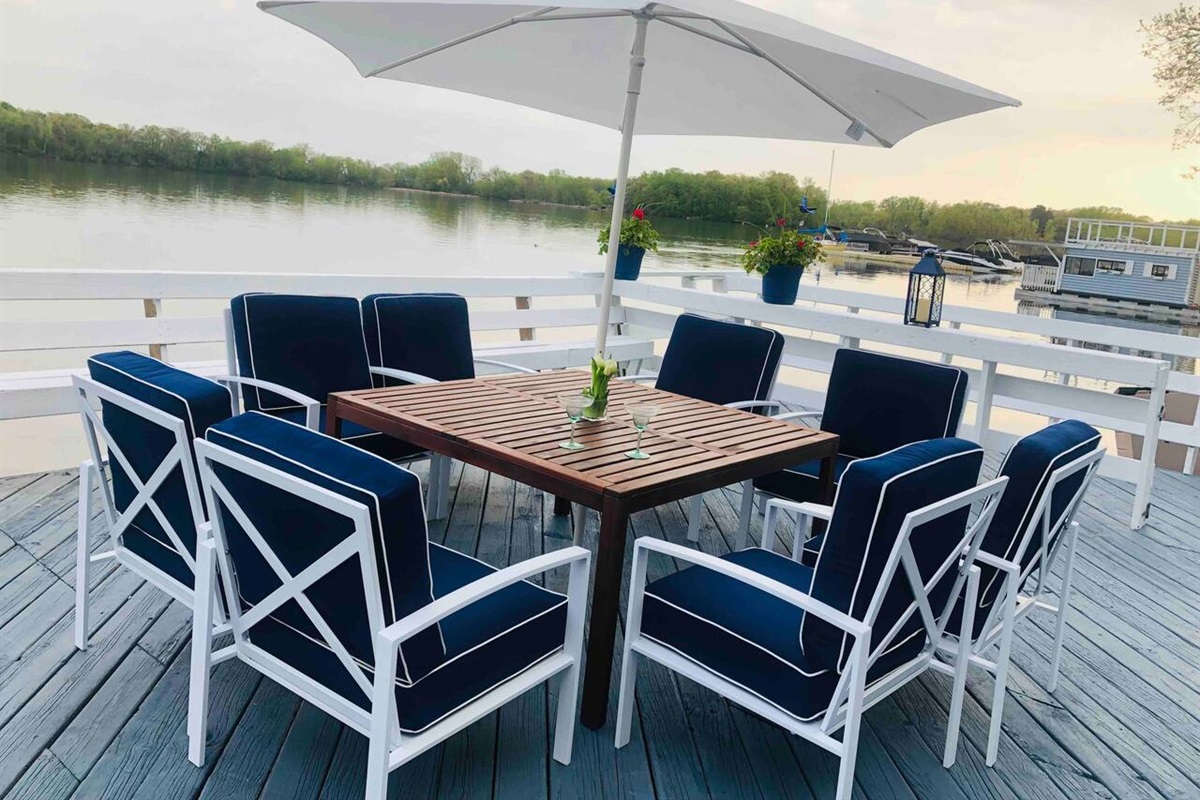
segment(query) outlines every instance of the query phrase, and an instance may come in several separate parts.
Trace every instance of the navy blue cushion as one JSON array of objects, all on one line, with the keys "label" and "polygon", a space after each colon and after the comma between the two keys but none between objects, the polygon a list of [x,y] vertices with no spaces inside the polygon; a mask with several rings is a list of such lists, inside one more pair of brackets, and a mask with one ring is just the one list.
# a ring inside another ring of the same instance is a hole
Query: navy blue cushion
[{"label": "navy blue cushion", "polygon": [[[446,650],[445,660],[412,681],[397,680],[397,706],[402,732],[411,733],[420,732],[490,689],[560,650],[565,645],[566,597],[524,580],[471,604],[443,620],[440,627]],[[440,597],[497,571],[489,565],[436,544],[430,544],[435,596]]]},{"label": "navy blue cushion", "polygon": [[[1027,436],[1015,443],[1005,457],[998,475],[1008,477],[1009,481],[982,543],[982,550],[1005,559],[1014,558],[1022,540],[1028,532],[1030,539],[1020,559],[1023,573],[1039,557],[1043,533],[1040,523],[1030,531],[1030,524],[1048,485],[1051,473],[1101,446],[1101,434],[1091,426],[1077,420],[1064,420]],[[975,637],[982,633],[986,618],[1002,587],[1002,573],[985,564],[980,564],[981,574],[980,602],[975,617]],[[1084,472],[1078,472],[1057,485],[1050,501],[1052,523],[1060,518],[1082,483]],[[959,630],[959,609],[947,629],[954,634]],[[1053,529],[1051,547],[1061,531]]]},{"label": "navy blue cushion", "polygon": [[[376,431],[356,423],[343,420],[342,425],[342,440],[376,455],[392,461],[411,459],[423,455],[426,451],[419,447],[403,440]],[[273,416],[301,425],[306,423],[306,409],[299,407],[272,412]],[[318,431],[325,431],[327,407],[322,404],[319,415]]]},{"label": "navy blue cushion", "polygon": [[[209,426],[229,417],[231,413],[231,397],[227,389],[213,381],[176,368],[149,357],[128,350],[92,356],[88,361],[89,375],[93,381],[135,399],[182,420],[185,424],[190,458],[192,439],[203,435]],[[134,413],[107,402],[101,402],[103,421],[113,444],[129,459],[131,467],[140,481],[147,481],[176,443],[175,433]],[[121,539],[125,547],[190,589],[194,583],[194,575],[153,513],[147,508],[137,514]],[[196,525],[203,521],[194,519],[181,466],[176,467],[154,494],[154,500],[190,554],[195,555]],[[120,513],[127,509],[137,493],[124,467],[118,458],[110,457],[114,504]]]},{"label": "navy blue cushion", "polygon": [[[239,295],[231,301],[233,332],[241,376],[277,383],[324,403],[330,393],[368,388],[372,386],[358,301],[351,297],[314,296],[255,293]],[[245,409],[271,411],[296,407],[296,403],[276,394],[247,386],[243,391]]]},{"label": "navy blue cushion", "polygon": [[837,350],[832,367],[820,429],[840,435],[840,453],[859,458],[875,456],[909,443],[955,435],[962,412],[968,380],[965,371],[949,366],[845,348]]},{"label": "navy blue cushion", "polygon": [[[362,300],[363,325],[371,365],[409,371],[441,381],[475,378],[468,306],[464,298],[454,294],[372,294]],[[392,385],[400,382],[376,376],[377,385]]]},{"label": "navy blue cushion", "polygon": [[[417,476],[361,449],[269,415],[251,412],[210,427],[206,439],[227,449],[365,505],[370,510],[375,558],[383,600],[383,624],[394,622],[433,601],[433,589],[420,484]],[[295,575],[345,539],[354,531],[350,520],[270,484],[217,464],[213,469],[288,571]],[[320,644],[324,639],[295,601],[285,604],[250,630],[251,641],[357,703],[367,699],[340,663],[331,673],[326,667],[333,654]],[[360,564],[352,557],[312,586],[306,593],[352,656],[366,666],[373,663],[373,633],[369,623]],[[230,512],[223,507],[221,515],[244,612],[280,586],[280,581]],[[436,626],[412,638],[400,648],[401,674],[420,675],[444,659],[445,651]]]},{"label": "navy blue cushion", "polygon": [[[976,486],[984,451],[976,444],[953,437],[910,444],[880,456],[855,461],[844,471],[836,496],[832,517],[815,567],[811,595],[857,619],[864,619],[898,536],[906,514]],[[927,578],[958,548],[964,534],[970,509],[966,508],[927,523],[913,531],[910,541],[921,575]],[[897,570],[886,592],[878,615],[873,622],[873,650],[915,600],[901,569]],[[843,632],[815,618],[802,625],[803,646],[840,653],[841,663],[848,657],[850,640]],[[913,614],[889,648],[910,659],[919,652],[925,641],[919,614]],[[931,604],[936,614],[945,603],[956,573],[952,568],[931,592]]]},{"label": "navy blue cushion", "polygon": [[[821,502],[817,492],[821,461],[815,460],[791,468],[755,478],[754,485],[756,489],[798,502]],[[839,453],[835,458],[834,475],[834,485],[839,482],[844,471],[854,459]]]},{"label": "navy blue cushion", "polygon": [[662,390],[717,404],[768,399],[776,378],[783,346],[783,336],[770,329],[714,320],[692,314],[678,316],[662,361],[655,386]]},{"label": "navy blue cushion", "polygon": [[[643,609],[642,634],[732,681],[800,720],[808,721],[827,711],[838,681],[834,652],[800,645],[800,631],[806,614],[796,607],[734,579],[702,567],[690,567],[648,584]],[[802,592],[808,592],[814,571],[783,556],[756,547],[725,555],[722,559],[762,574]],[[903,663],[901,653],[887,653],[872,666],[867,680],[880,678]]]}]

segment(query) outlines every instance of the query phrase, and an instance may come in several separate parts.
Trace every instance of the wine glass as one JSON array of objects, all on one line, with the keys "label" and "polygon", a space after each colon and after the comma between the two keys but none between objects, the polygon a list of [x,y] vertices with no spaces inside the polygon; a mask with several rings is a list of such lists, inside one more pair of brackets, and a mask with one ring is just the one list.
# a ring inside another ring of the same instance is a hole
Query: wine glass
[{"label": "wine glass", "polygon": [[565,392],[559,394],[558,398],[566,412],[571,424],[569,441],[559,443],[559,447],[568,450],[577,450],[582,449],[586,446],[575,441],[575,432],[576,424],[582,417],[583,409],[591,405],[592,399],[585,396],[580,392]]},{"label": "wine glass", "polygon": [[658,406],[648,403],[625,403],[625,409],[630,414],[633,423],[638,432],[637,441],[634,450],[624,453],[627,458],[641,460],[649,458],[649,454],[641,450],[642,435],[652,420],[661,410]]}]

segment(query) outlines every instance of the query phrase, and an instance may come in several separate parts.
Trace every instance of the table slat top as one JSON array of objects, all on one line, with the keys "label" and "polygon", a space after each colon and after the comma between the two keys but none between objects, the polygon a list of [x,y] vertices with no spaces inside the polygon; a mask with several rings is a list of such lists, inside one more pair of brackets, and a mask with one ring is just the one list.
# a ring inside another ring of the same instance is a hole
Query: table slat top
[{"label": "table slat top", "polygon": [[[584,389],[590,381],[587,371],[561,370],[546,373],[488,376],[467,380],[336,393],[338,415],[429,446],[428,433],[479,450],[492,452],[535,470],[569,473],[573,481],[598,491],[631,492],[765,458],[787,456],[794,464],[836,452],[836,436],[740,410],[731,409],[619,379],[612,380],[606,421],[580,421],[575,439],[586,447],[573,451],[558,447],[568,436],[570,424],[557,398],[560,393]],[[633,449],[637,434],[624,404],[635,402],[653,403],[661,408],[643,436],[642,448],[652,456],[644,460],[631,460],[623,454]]]}]

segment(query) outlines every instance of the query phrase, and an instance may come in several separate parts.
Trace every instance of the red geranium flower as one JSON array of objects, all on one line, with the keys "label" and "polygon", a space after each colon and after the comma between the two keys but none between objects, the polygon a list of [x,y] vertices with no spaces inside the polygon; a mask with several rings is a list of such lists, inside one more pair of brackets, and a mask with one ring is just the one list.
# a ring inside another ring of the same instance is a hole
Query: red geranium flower
[{"label": "red geranium flower", "polygon": [[759,243],[758,240],[756,240],[747,245],[751,248],[757,247]]},{"label": "red geranium flower", "polygon": [[641,220],[645,218],[645,213],[642,208],[638,207],[633,210],[632,215],[633,219]]},{"label": "red geranium flower", "polygon": [[781,217],[776,220],[776,225],[780,228],[784,227],[787,223],[786,218]]}]

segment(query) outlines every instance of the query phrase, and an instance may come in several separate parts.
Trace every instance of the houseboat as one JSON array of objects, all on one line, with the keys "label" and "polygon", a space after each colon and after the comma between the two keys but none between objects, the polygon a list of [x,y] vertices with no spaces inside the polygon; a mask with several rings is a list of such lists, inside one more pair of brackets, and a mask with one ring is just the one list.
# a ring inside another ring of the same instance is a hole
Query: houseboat
[{"label": "houseboat", "polygon": [[1200,287],[1198,283],[1197,262],[1200,251],[1200,227],[1094,219],[1069,218],[1060,256],[1053,265],[1026,265],[1017,295],[1018,300],[1041,300],[1058,307],[1184,322],[1190,324],[1200,323]]}]

